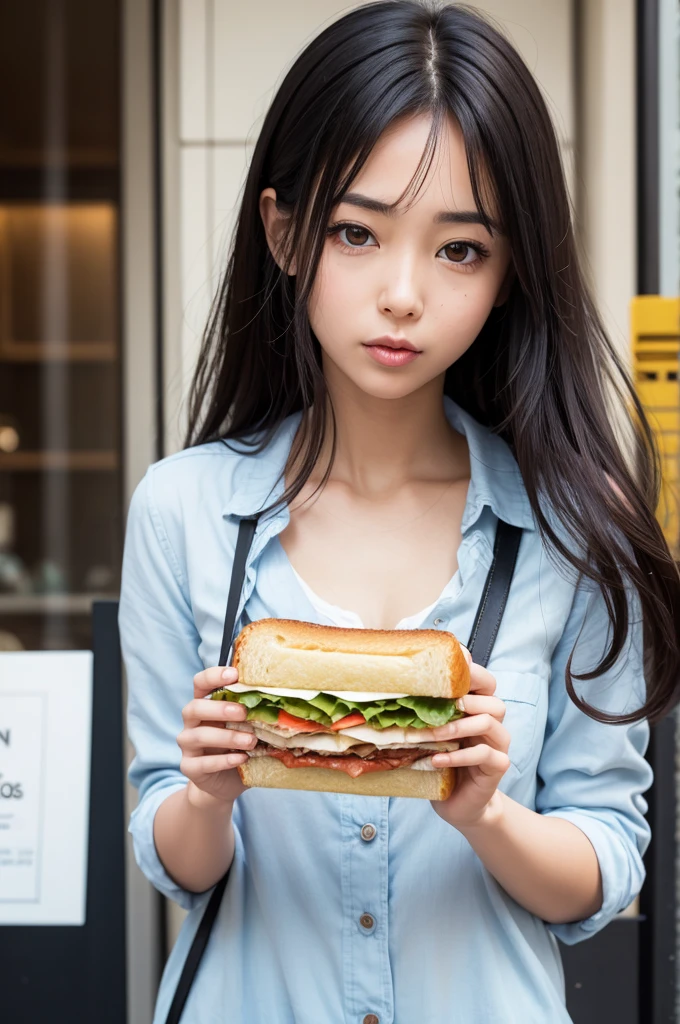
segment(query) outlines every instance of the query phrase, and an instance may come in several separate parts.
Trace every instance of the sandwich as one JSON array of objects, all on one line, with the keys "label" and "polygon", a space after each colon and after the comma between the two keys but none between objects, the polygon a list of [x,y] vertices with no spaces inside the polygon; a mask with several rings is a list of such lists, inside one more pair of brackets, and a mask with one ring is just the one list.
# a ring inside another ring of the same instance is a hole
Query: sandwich
[{"label": "sandwich", "polygon": [[469,666],[460,644],[453,633],[435,630],[380,630],[333,627],[301,621],[269,618],[249,623],[235,640],[233,662],[239,673],[238,682],[214,691],[209,698],[239,702],[248,708],[246,721],[228,724],[230,728],[254,732],[258,741],[238,770],[245,786],[350,793],[361,795],[418,797],[433,800],[446,799],[454,789],[455,769],[433,767],[433,753],[458,749],[457,741],[436,741],[431,729],[463,716],[455,701],[468,692],[470,680]]}]

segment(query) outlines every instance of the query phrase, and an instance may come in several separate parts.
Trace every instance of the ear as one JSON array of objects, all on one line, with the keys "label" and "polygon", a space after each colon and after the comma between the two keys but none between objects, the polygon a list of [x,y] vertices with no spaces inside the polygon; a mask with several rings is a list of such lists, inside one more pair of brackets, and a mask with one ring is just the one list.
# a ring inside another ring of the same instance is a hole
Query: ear
[{"label": "ear", "polygon": [[496,298],[494,302],[494,307],[500,307],[507,301],[515,278],[515,273],[513,264],[510,262]]},{"label": "ear", "polygon": [[295,259],[291,261],[290,265],[287,269],[283,260],[282,243],[284,233],[290,215],[277,208],[276,201],[276,191],[270,187],[263,190],[259,200],[259,208],[264,227],[268,245],[273,257],[279,268],[290,276],[294,276],[296,272]]}]

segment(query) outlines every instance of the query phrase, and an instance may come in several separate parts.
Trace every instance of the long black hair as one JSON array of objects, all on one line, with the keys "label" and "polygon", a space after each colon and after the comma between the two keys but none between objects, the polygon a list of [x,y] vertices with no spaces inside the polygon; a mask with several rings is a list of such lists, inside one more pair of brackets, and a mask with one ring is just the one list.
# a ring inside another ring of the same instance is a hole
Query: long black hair
[{"label": "long black hair", "polygon": [[[402,117],[430,114],[431,129],[416,173],[397,203],[426,177],[445,118],[453,116],[462,130],[476,205],[489,228],[493,208],[511,247],[515,275],[507,302],[491,314],[476,340],[445,374],[445,393],[509,443],[518,463],[543,540],[553,556],[601,587],[611,624],[611,641],[601,662],[591,672],[572,677],[569,660],[565,681],[571,699],[588,715],[603,722],[657,721],[680,700],[680,575],[655,516],[660,488],[659,459],[653,436],[626,369],[605,332],[580,270],[558,145],[548,111],[534,79],[518,53],[490,21],[464,5],[436,6],[411,0],[381,0],[352,10],[323,30],[297,57],[274,97],[255,145],[232,238],[227,266],[210,313],[190,393],[186,447],[221,438],[249,442],[253,453],[263,450],[288,414],[305,410],[290,456],[297,472],[277,504],[288,503],[300,492],[318,461],[330,422],[319,344],[308,322],[307,305],[324,245],[330,216],[384,131]],[[591,679],[609,669],[623,651],[629,627],[631,586],[639,600],[644,635],[646,700],[643,706],[619,717],[592,707],[576,694],[572,679]],[[280,269],[271,255],[259,211],[259,196],[265,187],[275,188],[279,210],[290,214],[280,248],[286,270],[295,256],[295,276]],[[621,423],[628,427],[628,441],[621,442]]]}]

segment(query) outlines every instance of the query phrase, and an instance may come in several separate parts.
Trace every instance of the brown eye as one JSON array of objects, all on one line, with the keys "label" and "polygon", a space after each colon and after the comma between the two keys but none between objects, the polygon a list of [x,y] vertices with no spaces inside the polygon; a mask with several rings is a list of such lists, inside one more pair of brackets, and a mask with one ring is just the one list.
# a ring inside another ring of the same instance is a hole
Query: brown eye
[{"label": "brown eye", "polygon": [[362,245],[367,241],[367,238],[371,236],[367,229],[359,226],[349,226],[343,229],[349,244]]},{"label": "brown eye", "polygon": [[341,222],[330,226],[327,230],[327,234],[333,237],[334,242],[339,245],[342,250],[348,253],[352,251],[358,251],[374,247],[366,243],[371,240],[376,241],[371,232],[363,226],[353,223]]},{"label": "brown eye", "polygon": [[472,249],[471,246],[463,242],[454,242],[456,243],[451,243],[444,247],[451,262],[461,263],[466,262],[466,256],[471,255],[469,254],[476,255]]}]

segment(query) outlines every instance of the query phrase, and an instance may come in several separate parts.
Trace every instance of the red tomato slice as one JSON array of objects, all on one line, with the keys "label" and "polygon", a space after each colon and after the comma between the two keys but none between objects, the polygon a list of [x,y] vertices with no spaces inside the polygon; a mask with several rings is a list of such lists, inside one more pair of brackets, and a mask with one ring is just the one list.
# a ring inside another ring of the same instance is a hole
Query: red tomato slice
[{"label": "red tomato slice", "polygon": [[295,729],[298,731],[311,733],[323,731],[327,731],[327,728],[319,723],[297,717],[292,715],[281,709],[278,713],[277,725],[290,729]]},{"label": "red tomato slice", "polygon": [[337,721],[330,727],[332,731],[335,731],[354,726],[365,724],[366,720],[362,713],[358,712],[354,712]]}]

